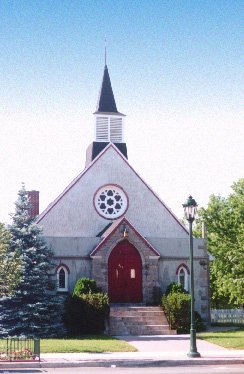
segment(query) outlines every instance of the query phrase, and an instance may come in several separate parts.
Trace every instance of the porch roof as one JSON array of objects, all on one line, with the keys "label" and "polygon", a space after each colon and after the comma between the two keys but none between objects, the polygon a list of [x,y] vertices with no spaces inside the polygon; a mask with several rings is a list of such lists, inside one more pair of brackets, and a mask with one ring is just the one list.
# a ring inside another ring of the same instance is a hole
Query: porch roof
[{"label": "porch roof", "polygon": [[160,253],[148,242],[146,238],[141,235],[135,228],[126,218],[125,216],[117,220],[112,222],[112,223],[108,228],[103,231],[101,237],[103,238],[100,242],[91,253],[90,255],[91,257],[95,256],[98,251],[103,244],[110,238],[118,227],[124,225],[130,229],[134,231],[134,232],[148,247],[154,254],[155,255],[160,257]]}]

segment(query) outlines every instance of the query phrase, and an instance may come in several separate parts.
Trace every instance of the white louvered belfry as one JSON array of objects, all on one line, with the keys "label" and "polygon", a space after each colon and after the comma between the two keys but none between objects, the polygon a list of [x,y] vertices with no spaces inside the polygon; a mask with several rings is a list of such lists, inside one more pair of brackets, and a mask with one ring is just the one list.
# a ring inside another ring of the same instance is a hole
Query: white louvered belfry
[{"label": "white louvered belfry", "polygon": [[108,117],[98,117],[96,118],[95,137],[96,141],[108,141],[109,135],[109,121]]},{"label": "white louvered belfry", "polygon": [[123,122],[123,118],[119,116],[104,116],[98,115],[97,117],[96,115],[95,136],[95,140],[99,142],[103,142],[122,143],[124,140]]}]

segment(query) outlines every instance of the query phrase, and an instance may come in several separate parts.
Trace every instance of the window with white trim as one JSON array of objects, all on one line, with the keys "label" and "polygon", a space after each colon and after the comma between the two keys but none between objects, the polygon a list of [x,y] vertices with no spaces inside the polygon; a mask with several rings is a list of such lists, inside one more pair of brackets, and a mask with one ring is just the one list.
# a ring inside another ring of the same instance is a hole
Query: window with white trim
[{"label": "window with white trim", "polygon": [[110,219],[114,219],[118,218],[124,214],[127,209],[128,205],[128,200],[127,196],[123,190],[123,189],[118,186],[112,185],[107,185],[100,188],[96,193],[94,197],[94,201],[95,207],[98,213],[105,218]]},{"label": "window with white trim", "polygon": [[57,271],[57,291],[61,292],[65,292],[68,291],[68,276],[69,276],[67,268],[63,266],[60,266]]},{"label": "window with white trim", "polygon": [[178,284],[181,284],[186,291],[189,291],[189,278],[187,270],[184,266],[183,266],[179,268],[178,273]]}]

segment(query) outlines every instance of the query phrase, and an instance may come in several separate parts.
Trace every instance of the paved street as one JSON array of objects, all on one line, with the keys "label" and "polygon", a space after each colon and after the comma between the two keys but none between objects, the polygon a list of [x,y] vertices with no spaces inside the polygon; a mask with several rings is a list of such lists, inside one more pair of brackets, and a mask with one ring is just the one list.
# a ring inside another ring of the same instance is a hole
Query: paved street
[{"label": "paved street", "polygon": [[226,373],[231,374],[243,374],[244,370],[244,365],[224,365],[212,366],[206,365],[208,366],[197,366],[172,367],[150,368],[119,368],[115,367],[105,368],[73,368],[39,369],[26,369],[4,370],[0,370],[0,374],[49,374],[70,374],[68,373],[77,374],[204,374],[222,374]]}]

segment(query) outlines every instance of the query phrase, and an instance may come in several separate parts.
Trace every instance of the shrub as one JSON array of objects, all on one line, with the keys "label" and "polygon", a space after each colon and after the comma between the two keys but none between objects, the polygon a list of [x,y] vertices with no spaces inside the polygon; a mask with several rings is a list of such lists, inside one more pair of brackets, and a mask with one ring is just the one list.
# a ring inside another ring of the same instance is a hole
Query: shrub
[{"label": "shrub", "polygon": [[95,280],[84,278],[80,278],[77,282],[73,292],[67,299],[65,304],[63,320],[69,334],[75,335],[100,333],[104,331],[105,327],[105,321],[109,314],[109,299],[107,294],[100,293],[95,281]]},{"label": "shrub", "polygon": [[167,295],[163,295],[162,300],[162,305],[167,318],[171,325],[171,328],[177,330],[177,332],[182,333],[189,331],[190,321],[190,315],[189,311],[190,307],[190,301],[191,297],[187,294],[178,292],[174,293],[173,292]]},{"label": "shrub", "polygon": [[82,294],[94,293],[98,293],[101,292],[101,289],[97,287],[96,282],[94,279],[84,278],[79,278],[77,281],[73,291],[73,295],[79,296]]},{"label": "shrub", "polygon": [[195,312],[195,325],[196,331],[206,331],[206,326],[203,322],[200,314],[196,311]]},{"label": "shrub", "polygon": [[[165,295],[163,295],[162,300],[162,306],[164,310],[166,316],[170,324],[172,329],[176,329],[178,333],[184,333],[189,332],[190,326],[190,306],[191,296],[186,292],[182,286],[177,283],[173,282],[167,287]],[[200,314],[197,312],[195,312],[195,323],[196,331],[201,331],[205,330],[205,326],[202,321]]]},{"label": "shrub", "polygon": [[171,293],[178,293],[176,292],[187,294],[188,292],[184,289],[182,285],[175,282],[173,282],[171,283],[167,286],[165,294],[166,296]]}]

